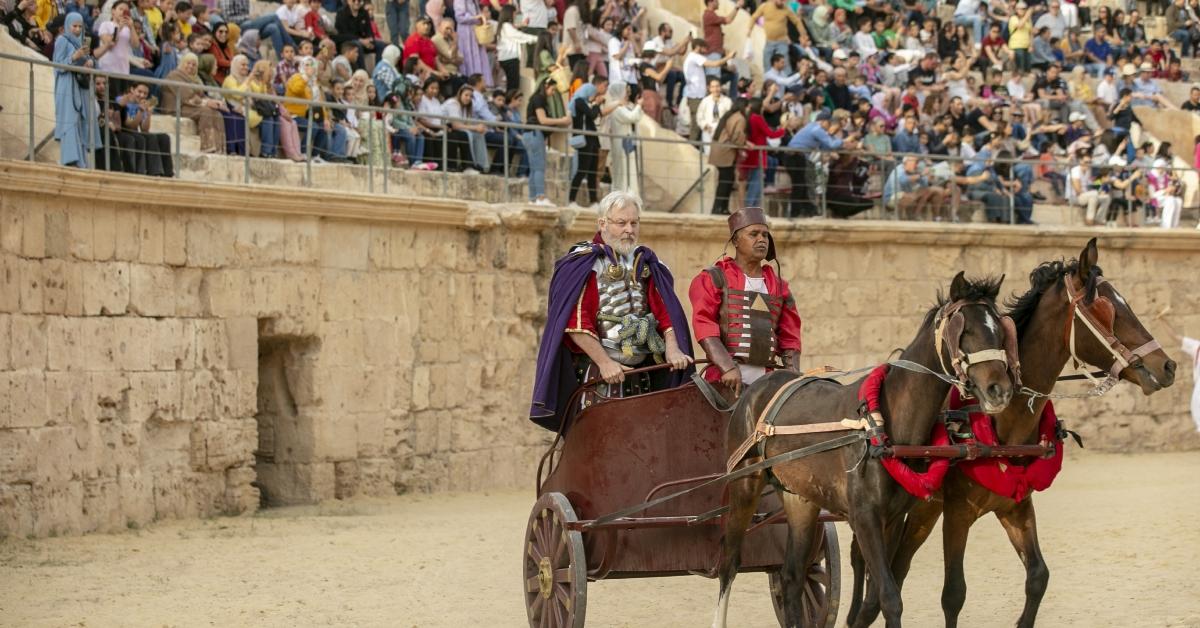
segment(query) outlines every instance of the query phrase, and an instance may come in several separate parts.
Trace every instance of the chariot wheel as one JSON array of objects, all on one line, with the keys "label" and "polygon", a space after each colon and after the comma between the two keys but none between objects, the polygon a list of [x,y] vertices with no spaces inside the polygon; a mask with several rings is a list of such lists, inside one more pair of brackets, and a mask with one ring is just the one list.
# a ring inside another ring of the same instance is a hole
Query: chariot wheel
[{"label": "chariot wheel", "polygon": [[773,571],[769,573],[770,590],[773,604],[779,624],[784,628],[802,627],[807,628],[833,628],[836,624],[840,595],[840,555],[835,524],[827,521],[818,530],[816,558],[808,568],[805,578],[799,589],[801,593],[799,609],[800,617],[790,617],[784,602],[785,596],[785,579],[780,571]]},{"label": "chariot wheel", "polygon": [[584,627],[586,604],[587,567],[581,532],[568,530],[565,524],[576,521],[576,516],[568,499],[560,493],[543,494],[536,502],[529,518],[523,551],[523,587],[530,628],[580,628]]}]

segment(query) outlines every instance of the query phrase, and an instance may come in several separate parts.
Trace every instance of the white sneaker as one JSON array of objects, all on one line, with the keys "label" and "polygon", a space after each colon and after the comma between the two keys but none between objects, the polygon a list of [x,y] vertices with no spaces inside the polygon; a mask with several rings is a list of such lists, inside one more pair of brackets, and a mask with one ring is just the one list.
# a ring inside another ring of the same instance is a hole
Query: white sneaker
[{"label": "white sneaker", "polygon": [[319,156],[314,156],[312,159],[312,163],[317,164],[322,164],[327,163],[324,159]]},{"label": "white sneaker", "polygon": [[547,198],[542,198],[537,200],[532,204],[546,207],[556,207],[558,206]]},{"label": "white sneaker", "polygon": [[474,175],[480,174],[479,170],[472,168],[468,167],[463,170],[463,174]]}]

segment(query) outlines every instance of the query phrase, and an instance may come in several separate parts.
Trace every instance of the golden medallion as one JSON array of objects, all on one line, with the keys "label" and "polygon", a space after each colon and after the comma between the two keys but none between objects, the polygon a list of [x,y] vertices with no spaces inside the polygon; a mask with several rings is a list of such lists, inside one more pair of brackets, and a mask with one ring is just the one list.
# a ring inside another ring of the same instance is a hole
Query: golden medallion
[{"label": "golden medallion", "polygon": [[648,266],[643,266],[641,274],[641,279],[646,279],[650,278],[651,274],[650,270],[649,270]]},{"label": "golden medallion", "polygon": [[608,278],[613,281],[619,280],[623,278],[625,274],[625,268],[616,264],[610,264],[606,272]]}]

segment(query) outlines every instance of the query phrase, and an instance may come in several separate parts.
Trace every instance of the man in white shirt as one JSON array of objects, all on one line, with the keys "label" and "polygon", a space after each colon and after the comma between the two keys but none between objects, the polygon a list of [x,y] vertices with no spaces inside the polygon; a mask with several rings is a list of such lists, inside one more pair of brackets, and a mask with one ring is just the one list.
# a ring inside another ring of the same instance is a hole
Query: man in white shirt
[{"label": "man in white shirt", "polygon": [[304,16],[307,12],[306,8],[299,5],[298,0],[283,0],[283,4],[280,5],[276,11],[276,15],[279,19],[285,31],[292,37],[296,39],[303,39],[312,40],[313,34],[305,27],[304,20]]},{"label": "man in white shirt", "polygon": [[777,53],[771,57],[771,67],[764,73],[763,77],[764,83],[767,81],[772,81],[778,85],[781,89],[785,89],[794,85],[800,81],[802,77],[799,73],[793,73],[789,74],[786,67],[787,59],[784,55]]},{"label": "man in white shirt", "polygon": [[706,93],[707,78],[704,70],[709,67],[720,67],[734,56],[729,52],[722,58],[711,60],[707,57],[708,44],[704,39],[697,38],[692,40],[692,50],[685,57],[683,65],[683,72],[685,83],[683,94],[690,112],[691,125],[689,131],[689,139],[698,140],[700,136],[700,128],[697,122],[697,110]]},{"label": "man in white shirt", "polygon": [[1052,0],[1049,5],[1049,11],[1038,18],[1034,26],[1035,32],[1045,27],[1050,29],[1050,33],[1052,38],[1061,40],[1066,35],[1067,22],[1061,11],[1059,0]]},{"label": "man in white shirt", "polygon": [[1077,154],[1079,163],[1070,169],[1066,188],[1068,201],[1072,206],[1086,207],[1085,224],[1092,227],[1096,222],[1096,218],[1098,211],[1102,221],[1106,219],[1111,199],[1109,195],[1099,190],[1089,189],[1093,177],[1092,168],[1092,154],[1085,149],[1080,149]]},{"label": "man in white shirt", "polygon": [[[676,57],[684,53],[687,47],[686,41],[676,44],[673,40],[673,28],[665,22],[658,26],[658,35],[646,42],[643,46],[643,53],[648,52],[656,53],[652,63],[657,70],[665,65],[673,65]],[[664,80],[667,104],[673,109],[677,107],[682,98],[682,90],[675,89],[682,86],[684,82],[684,74],[674,67],[670,67]]]},{"label": "man in white shirt", "polygon": [[548,28],[553,9],[553,0],[520,0],[519,7],[524,26],[522,30],[536,35]]}]

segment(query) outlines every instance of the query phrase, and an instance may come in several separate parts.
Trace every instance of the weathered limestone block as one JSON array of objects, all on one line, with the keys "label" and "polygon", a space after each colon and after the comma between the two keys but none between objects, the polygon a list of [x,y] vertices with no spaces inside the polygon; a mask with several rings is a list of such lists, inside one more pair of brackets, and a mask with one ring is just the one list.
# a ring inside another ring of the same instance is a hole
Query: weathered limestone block
[{"label": "weathered limestone block", "polygon": [[84,263],[67,263],[63,268],[63,280],[66,286],[66,303],[61,313],[70,316],[83,316],[86,288],[83,279]]},{"label": "weathered limestone block", "polygon": [[114,227],[114,250],[113,257],[117,260],[129,262],[139,261],[141,245],[140,216],[140,209],[123,206],[116,206],[115,210]]},{"label": "weathered limestone block", "polygon": [[323,267],[356,270],[367,270],[368,260],[370,245],[370,227],[365,223],[345,221],[327,220],[320,224],[320,262]]},{"label": "weathered limestone block", "polygon": [[255,468],[249,466],[228,468],[225,473],[224,513],[233,515],[254,512],[259,508],[260,498],[259,489],[251,484],[256,480]]},{"label": "weathered limestone block", "polygon": [[337,367],[362,365],[366,360],[364,343],[363,322],[355,319],[346,319],[330,321],[322,324],[320,334],[322,339],[321,348],[318,358],[322,367]]},{"label": "weathered limestone block", "polygon": [[322,318],[328,321],[358,318],[370,296],[365,273],[341,270],[321,270],[319,309]]},{"label": "weathered limestone block", "polygon": [[126,526],[120,507],[120,486],[115,478],[99,478],[82,481],[83,496],[82,501],[82,519],[81,526],[83,532],[115,532]]},{"label": "weathered limestone block", "polygon": [[431,374],[430,367],[422,366],[416,366],[412,372],[412,410],[419,411],[429,409],[431,402]]},{"label": "weathered limestone block", "polygon": [[339,461],[352,460],[357,457],[358,440],[357,435],[357,425],[353,416],[344,412],[331,411],[313,415],[314,445],[314,455],[317,460],[326,461]]},{"label": "weathered limestone block", "polygon": [[10,317],[11,323],[11,345],[8,345],[11,357],[11,368],[18,370],[44,370],[47,365],[47,350],[48,346],[47,327],[47,318],[42,316],[15,315]]},{"label": "weathered limestone block", "polygon": [[138,260],[143,264],[158,265],[164,263],[164,248],[165,238],[163,210],[156,208],[141,208],[138,213],[138,231],[139,235]]},{"label": "weathered limestone block", "polygon": [[358,458],[378,457],[384,455],[385,436],[387,420],[387,413],[383,411],[376,412],[363,412],[352,416],[356,422],[357,454]]},{"label": "weathered limestone block", "polygon": [[117,477],[121,511],[124,515],[129,528],[146,524],[153,520],[155,515],[153,486],[150,473],[143,473],[139,467],[122,467]]},{"label": "weathered limestone block", "polygon": [[229,367],[229,343],[227,333],[227,324],[225,320],[205,319],[200,319],[193,322],[196,363],[197,368],[222,369]]},{"label": "weathered limestone block", "polygon": [[[18,255],[22,254],[23,222],[23,216],[24,212],[13,203],[6,203],[0,213],[0,252]],[[7,200],[7,195],[0,199]]]},{"label": "weathered limestone block", "polygon": [[94,260],[94,214],[90,211],[85,210],[80,203],[71,203],[68,210],[68,249],[71,256],[79,260]]},{"label": "weathered limestone block", "polygon": [[47,423],[45,388],[45,374],[40,371],[20,371],[0,374],[0,383],[7,383],[7,388],[3,393],[8,397],[9,405],[5,414],[0,417],[0,428],[39,428]]},{"label": "weathered limestone block", "polygon": [[11,255],[0,253],[0,312],[20,312],[20,259]]},{"label": "weathered limestone block", "polygon": [[184,266],[187,262],[187,213],[176,210],[168,210],[163,212],[163,262],[172,266]]},{"label": "weathered limestone block", "polygon": [[208,370],[194,370],[180,373],[181,397],[181,419],[187,421],[202,421],[215,419],[216,396],[215,391],[217,385],[214,381],[212,372]]},{"label": "weathered limestone block", "polygon": [[364,320],[361,324],[361,330],[363,339],[365,363],[375,367],[392,367],[398,362],[398,342],[396,334],[397,324],[391,320]]},{"label": "weathered limestone block", "polygon": [[83,265],[84,296],[84,313],[89,316],[115,316],[127,313],[130,297],[130,275],[129,264],[122,262],[107,262]]},{"label": "weathered limestone block", "polygon": [[227,351],[228,359],[228,366],[232,369],[257,369],[258,361],[258,325],[256,319],[247,317],[227,319],[225,328],[227,336],[228,347]]},{"label": "weathered limestone block", "polygon": [[244,265],[265,265],[284,261],[286,251],[286,238],[285,219],[281,217],[246,214],[241,214],[234,217],[235,231],[234,249],[238,259]]},{"label": "weathered limestone block", "polygon": [[319,218],[304,216],[289,216],[284,219],[284,236],[285,240],[284,251],[285,262],[296,264],[311,264],[316,262],[319,253],[318,246],[320,236],[321,222]]},{"label": "weathered limestone block", "polygon": [[0,540],[10,537],[19,538],[34,534],[35,522],[35,513],[33,505],[33,487],[28,484],[10,484],[0,483]]},{"label": "weathered limestone block", "polygon": [[68,276],[67,271],[68,263],[57,259],[45,259],[42,263],[43,293],[43,303],[41,311],[47,314],[66,314],[68,297]]},{"label": "weathered limestone block", "polygon": [[167,266],[134,264],[130,266],[130,312],[143,316],[155,317],[172,316],[176,314],[176,299],[174,294],[175,272]]},{"label": "weathered limestone block", "polygon": [[180,410],[182,403],[179,376],[179,372],[170,371],[166,372],[139,372],[129,373],[130,385],[129,404],[130,420],[136,423],[151,421],[176,421],[180,419]]},{"label": "weathered limestone block", "polygon": [[358,460],[359,482],[359,493],[363,495],[382,497],[396,495],[395,486],[396,471],[394,461],[387,458],[368,458]]},{"label": "weathered limestone block", "polygon": [[34,534],[38,536],[51,536],[67,534],[80,534],[83,530],[83,522],[80,516],[83,506],[83,489],[81,481],[33,484],[32,501],[34,515]]},{"label": "weathered limestone block", "polygon": [[0,476],[4,483],[31,483],[38,477],[37,466],[37,430],[29,429],[6,429],[0,429]]},{"label": "weathered limestone block", "polygon": [[21,259],[16,263],[19,271],[20,311],[29,314],[41,313],[44,306],[44,285],[42,264],[40,260],[29,260]]},{"label": "weathered limestone block", "polygon": [[517,272],[526,273],[534,273],[539,269],[540,247],[540,236],[536,233],[526,233],[508,232],[504,238],[505,250],[503,268]]},{"label": "weathered limestone block", "polygon": [[335,477],[335,482],[334,497],[338,499],[344,499],[352,497],[360,493],[358,464],[356,460],[351,460],[334,463]]},{"label": "weathered limestone block", "polygon": [[234,248],[234,229],[228,216],[192,213],[188,222],[186,241],[187,263],[189,267],[211,268],[222,267],[232,262],[235,257]]}]

